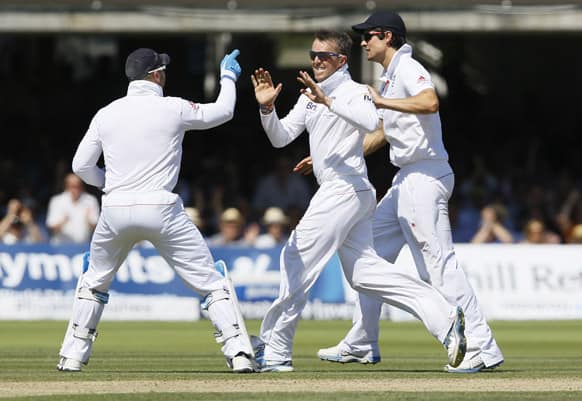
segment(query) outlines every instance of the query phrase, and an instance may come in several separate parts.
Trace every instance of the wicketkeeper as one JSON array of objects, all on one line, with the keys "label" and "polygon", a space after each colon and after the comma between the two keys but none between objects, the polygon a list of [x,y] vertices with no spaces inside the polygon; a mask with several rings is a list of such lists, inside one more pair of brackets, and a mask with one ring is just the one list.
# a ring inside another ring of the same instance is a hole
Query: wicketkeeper
[{"label": "wicketkeeper", "polygon": [[[103,190],[102,211],[91,242],[89,266],[79,281],[75,296],[72,316],[60,352],[59,371],[80,371],[82,364],[88,363],[97,333],[97,326],[109,297],[108,290],[115,274],[130,250],[137,242],[146,240],[152,243],[169,265],[173,267],[187,285],[203,297],[210,318],[217,331],[217,341],[221,343],[223,352],[234,372],[252,372],[254,368],[251,345],[239,327],[244,323],[237,320],[235,306],[226,280],[214,267],[214,261],[202,236],[185,212],[180,197],[172,191],[177,182],[181,163],[182,143],[185,131],[208,129],[229,121],[233,115],[236,98],[235,83],[242,71],[236,59],[238,50],[226,55],[220,64],[221,90],[215,103],[201,104],[174,97],[163,97],[163,90],[166,80],[166,68],[170,62],[170,57],[145,48],[134,50],[127,58],[125,72],[130,82],[126,96],[114,101],[97,112],[79,146],[73,160],[73,171],[87,183]],[[96,164],[103,153],[106,168],[101,169]]]}]

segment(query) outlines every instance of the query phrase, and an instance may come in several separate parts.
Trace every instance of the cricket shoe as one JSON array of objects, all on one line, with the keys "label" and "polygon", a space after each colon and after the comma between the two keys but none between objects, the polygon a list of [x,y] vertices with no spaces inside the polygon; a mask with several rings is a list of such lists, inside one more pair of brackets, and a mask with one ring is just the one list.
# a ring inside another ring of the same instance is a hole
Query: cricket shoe
[{"label": "cricket shoe", "polygon": [[[253,350],[255,357],[256,365],[259,366],[263,364],[264,362],[264,352],[265,344],[261,339],[259,336],[251,335],[248,337],[250,338],[251,346]],[[257,372],[261,370],[257,368]]]},{"label": "cricket shoe", "polygon": [[251,357],[245,353],[241,352],[232,358],[226,358],[226,363],[228,367],[232,369],[234,373],[251,373],[255,372],[255,364]]},{"label": "cricket shoe", "polygon": [[465,324],[463,311],[461,307],[457,306],[455,314],[455,318],[443,343],[447,351],[449,365],[454,368],[458,367],[462,362],[466,352],[467,346],[467,342],[464,333]]},{"label": "cricket shoe", "polygon": [[80,372],[81,370],[82,362],[74,359],[63,357],[61,357],[57,365],[57,370],[59,371],[76,372]]},{"label": "cricket shoe", "polygon": [[328,348],[320,349],[317,354],[321,360],[340,363],[350,363],[357,362],[361,364],[375,364],[381,361],[380,355],[374,355],[373,350],[359,352],[355,351],[341,350],[339,345]]},{"label": "cricket shoe", "polygon": [[445,371],[451,373],[476,373],[482,371],[495,369],[503,364],[504,360],[502,360],[490,366],[486,366],[479,355],[475,356],[475,357],[468,360],[464,360],[457,367],[453,367],[450,365],[445,365],[444,368]]},{"label": "cricket shoe", "polygon": [[291,360],[283,361],[277,361],[265,360],[263,359],[261,364],[257,364],[258,371],[262,373],[271,372],[293,372],[294,368]]},{"label": "cricket shoe", "polygon": [[256,367],[256,371],[263,373],[268,372],[290,372],[294,371],[293,365],[291,360],[283,361],[279,361],[265,360],[264,355],[265,343],[257,336],[251,335],[250,338],[251,345],[255,354]]}]

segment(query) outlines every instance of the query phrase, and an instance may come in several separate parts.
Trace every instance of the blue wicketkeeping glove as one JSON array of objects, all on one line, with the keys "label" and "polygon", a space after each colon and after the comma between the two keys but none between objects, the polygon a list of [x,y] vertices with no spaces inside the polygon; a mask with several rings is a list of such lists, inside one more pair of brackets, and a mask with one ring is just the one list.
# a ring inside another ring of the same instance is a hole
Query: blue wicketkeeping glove
[{"label": "blue wicketkeeping glove", "polygon": [[220,75],[221,79],[226,77],[231,79],[236,82],[241,73],[241,68],[239,64],[235,58],[241,53],[238,49],[234,49],[231,53],[226,55],[223,59],[220,64]]}]

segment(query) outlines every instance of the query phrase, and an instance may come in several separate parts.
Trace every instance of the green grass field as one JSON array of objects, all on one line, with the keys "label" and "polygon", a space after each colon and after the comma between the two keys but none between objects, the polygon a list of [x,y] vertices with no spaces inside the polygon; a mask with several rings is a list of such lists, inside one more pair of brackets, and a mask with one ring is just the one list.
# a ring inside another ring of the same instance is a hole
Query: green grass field
[{"label": "green grass field", "polygon": [[[205,320],[193,323],[125,322],[102,322],[91,362],[81,373],[64,373],[55,371],[58,350],[66,322],[0,322],[0,400],[165,400],[298,400],[383,400],[582,400],[582,321],[538,322],[493,322],[492,326],[498,342],[504,351],[506,362],[502,367],[491,372],[468,375],[454,375],[441,371],[446,358],[444,349],[428,334],[420,323],[400,323],[382,322],[380,343],[383,360],[378,365],[336,364],[319,361],[315,354],[318,348],[334,345],[350,326],[350,321],[301,321],[296,337],[294,355],[295,373],[234,375],[227,370],[218,345],[213,341],[211,322]],[[257,334],[259,321],[249,321],[249,331]]]}]

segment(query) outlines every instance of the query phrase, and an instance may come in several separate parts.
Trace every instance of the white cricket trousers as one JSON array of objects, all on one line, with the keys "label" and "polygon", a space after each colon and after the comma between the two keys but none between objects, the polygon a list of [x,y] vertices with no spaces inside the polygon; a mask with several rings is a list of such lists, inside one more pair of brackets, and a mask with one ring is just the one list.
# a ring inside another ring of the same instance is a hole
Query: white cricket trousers
[{"label": "white cricket trousers", "polygon": [[324,182],[312,199],[306,212],[283,248],[280,259],[281,279],[279,296],[270,307],[261,325],[261,338],[265,343],[264,360],[281,361],[291,360],[293,340],[300,315],[306,303],[309,291],[332,256],[337,250],[347,280],[353,288],[377,299],[408,311],[423,321],[430,333],[442,343],[454,319],[455,309],[434,289],[422,281],[399,271],[395,267],[377,255],[373,248],[372,219],[376,203],[375,191],[369,182],[361,178],[353,179],[351,183],[339,179],[331,182]]},{"label": "white cricket trousers", "polygon": [[[442,294],[450,304],[462,306],[465,316],[465,333],[468,343],[466,361],[479,353],[486,366],[491,366],[503,360],[503,356],[483,315],[474,292],[455,256],[448,213],[448,202],[454,187],[454,175],[448,163],[444,161],[422,161],[403,167],[395,176],[391,187],[377,206],[373,223],[374,243],[377,253],[393,264],[405,243],[409,245],[420,278],[430,284]],[[379,321],[381,309],[381,303],[365,294],[359,293],[359,304],[354,313],[353,326],[341,343],[354,350],[376,350],[379,332]]]},{"label": "white cricket trousers", "polygon": [[[177,273],[189,287],[203,297],[216,291],[221,292],[227,288],[223,276],[214,269],[214,261],[202,236],[185,212],[180,198],[175,194],[163,191],[148,194],[134,193],[126,193],[104,196],[102,211],[91,241],[89,267],[80,280],[79,288],[85,288],[107,294],[115,274],[135,244],[144,240],[150,241],[166,261]],[[76,298],[73,308],[73,315],[61,349],[62,356],[87,362],[91,352],[91,343],[74,338],[70,326],[74,324],[95,330],[103,311],[104,305],[87,299]],[[210,317],[214,326],[220,331],[228,331],[237,323],[232,302],[215,302],[212,311],[209,307]],[[237,336],[225,343],[223,350],[225,356],[231,358],[240,351],[250,353]]]}]

